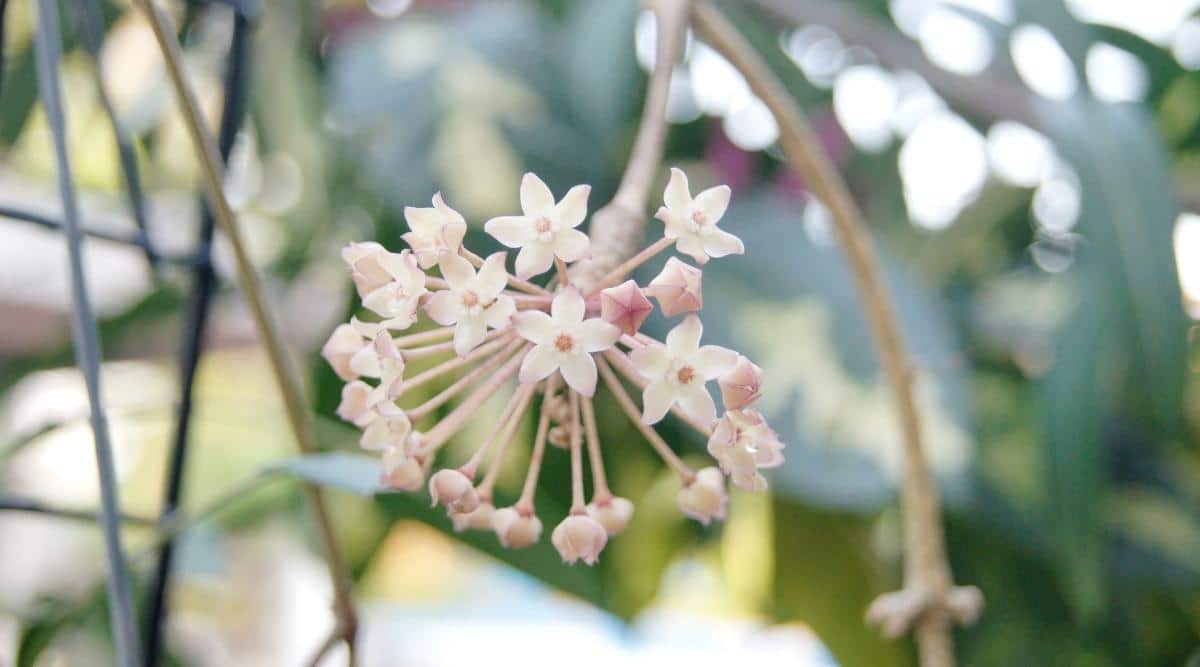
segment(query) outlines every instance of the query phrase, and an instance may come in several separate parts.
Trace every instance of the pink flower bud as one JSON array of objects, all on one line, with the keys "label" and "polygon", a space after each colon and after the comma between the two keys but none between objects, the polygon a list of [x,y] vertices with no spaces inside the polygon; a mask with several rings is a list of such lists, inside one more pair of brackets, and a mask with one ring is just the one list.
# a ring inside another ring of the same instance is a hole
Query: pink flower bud
[{"label": "pink flower bud", "polygon": [[628,280],[620,285],[600,291],[601,318],[620,329],[623,334],[634,335],[654,308],[638,286],[633,280]]},{"label": "pink flower bud", "polygon": [[496,510],[492,503],[487,501],[481,501],[475,509],[468,513],[451,513],[450,516],[455,532],[462,532],[469,529],[474,530],[492,530],[492,517]]},{"label": "pink flower bud", "polygon": [[434,474],[429,481],[429,492],[433,502],[431,506],[444,505],[452,513],[468,513],[473,511],[479,506],[479,499],[472,481],[460,471],[451,469],[443,469]]},{"label": "pink flower bud", "polygon": [[530,513],[523,513],[512,507],[497,509],[491,516],[492,527],[502,545],[508,548],[522,548],[530,546],[539,540],[542,529],[542,525],[537,516]]},{"label": "pink flower bud", "polygon": [[690,265],[674,257],[668,259],[663,269],[649,284],[645,291],[657,300],[664,314],[669,318],[681,313],[697,311],[702,309],[701,270]]},{"label": "pink flower bud", "polygon": [[353,371],[350,363],[353,356],[365,347],[366,342],[361,334],[350,324],[340,324],[333,332],[322,348],[321,355],[330,365],[342,380],[351,381],[358,378],[359,374]]},{"label": "pink flower bud", "polygon": [[383,472],[381,481],[386,486],[392,489],[411,492],[420,489],[424,483],[426,469],[418,459],[407,452],[404,446],[392,446],[385,451],[382,458]]},{"label": "pink flower bud", "polygon": [[681,512],[707,526],[713,518],[724,519],[727,496],[724,478],[720,470],[714,467],[707,467],[697,472],[695,478],[679,492],[678,500]]},{"label": "pink flower bud", "polygon": [[607,534],[605,529],[597,520],[585,515],[572,515],[563,520],[553,531],[551,540],[566,564],[582,560],[589,565],[594,565],[607,542]]},{"label": "pink flower bud", "polygon": [[336,411],[337,415],[344,420],[352,423],[356,426],[362,428],[371,422],[378,415],[372,407],[376,396],[372,387],[364,382],[357,380],[344,385],[341,396],[341,401]]},{"label": "pink flower bud", "polygon": [[564,449],[568,447],[570,442],[570,431],[565,425],[559,424],[549,429],[548,433],[547,440],[551,445],[560,449]]},{"label": "pink flower bud", "polygon": [[718,383],[721,389],[723,401],[727,410],[737,410],[752,405],[760,398],[763,373],[761,368],[756,365],[744,356],[739,356],[735,366],[719,378]]},{"label": "pink flower bud", "polygon": [[587,506],[588,514],[603,526],[608,536],[613,537],[622,532],[628,523],[634,511],[634,505],[630,500],[620,497],[610,497],[599,501],[594,501]]}]

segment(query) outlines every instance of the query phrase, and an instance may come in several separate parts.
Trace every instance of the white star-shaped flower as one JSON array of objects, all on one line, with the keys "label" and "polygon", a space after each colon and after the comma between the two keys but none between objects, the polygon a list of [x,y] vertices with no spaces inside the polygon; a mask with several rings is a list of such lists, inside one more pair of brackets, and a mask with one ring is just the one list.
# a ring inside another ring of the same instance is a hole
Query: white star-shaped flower
[{"label": "white star-shaped flower", "polygon": [[556,203],[553,194],[544,182],[532,173],[525,173],[520,186],[520,199],[523,216],[504,216],[491,219],[485,225],[485,230],[508,248],[520,248],[515,265],[516,275],[523,279],[546,272],[553,265],[555,257],[570,263],[586,256],[590,253],[588,236],[577,229],[586,216],[590,185],[573,186],[562,199]]},{"label": "white star-shaped flower", "polygon": [[411,231],[402,235],[402,239],[411,247],[423,269],[428,269],[435,265],[443,252],[458,254],[468,227],[463,216],[444,202],[440,192],[432,197],[433,208],[405,207],[404,214]]},{"label": "white star-shaped flower", "polygon": [[[370,268],[384,278],[371,285],[371,291],[363,296],[362,301],[364,306],[385,319],[379,324],[385,328],[399,330],[406,329],[415,322],[420,298],[426,294],[425,273],[418,267],[416,257],[408,250],[398,253],[378,253],[371,256]],[[356,270],[364,263],[361,259],[355,266]]]},{"label": "white star-shaped flower", "polygon": [[551,305],[551,315],[538,311],[522,311],[515,319],[517,330],[522,337],[535,344],[523,361],[519,376],[520,382],[536,382],[558,370],[571,388],[585,396],[594,396],[597,379],[597,368],[591,354],[611,348],[620,336],[619,328],[599,318],[584,319],[586,310],[584,297],[573,287],[567,287],[556,295]]},{"label": "white star-shaped flower", "polygon": [[665,223],[665,237],[676,241],[678,252],[691,256],[701,265],[709,259],[744,252],[744,245],[739,238],[718,228],[717,223],[725,213],[732,193],[727,185],[722,185],[710,188],[692,197],[686,175],[679,168],[672,168],[670,180],[664,191],[664,206],[658,210],[655,217]]},{"label": "white star-shaped flower", "polygon": [[702,333],[702,324],[697,316],[691,314],[667,334],[666,345],[654,344],[633,350],[630,356],[632,363],[649,382],[643,393],[643,422],[653,424],[661,420],[674,404],[678,403],[683,410],[702,424],[709,424],[716,419],[715,403],[705,386],[706,382],[717,378],[733,367],[738,357],[736,352],[722,347],[710,345],[701,347],[699,343]]},{"label": "white star-shaped flower", "polygon": [[444,326],[455,325],[454,348],[458,356],[465,356],[484,339],[488,327],[499,329],[507,326],[516,310],[514,300],[503,293],[507,280],[504,252],[497,252],[487,258],[477,273],[466,259],[453,254],[443,254],[439,261],[440,270],[450,289],[433,293],[424,307],[433,320]]}]

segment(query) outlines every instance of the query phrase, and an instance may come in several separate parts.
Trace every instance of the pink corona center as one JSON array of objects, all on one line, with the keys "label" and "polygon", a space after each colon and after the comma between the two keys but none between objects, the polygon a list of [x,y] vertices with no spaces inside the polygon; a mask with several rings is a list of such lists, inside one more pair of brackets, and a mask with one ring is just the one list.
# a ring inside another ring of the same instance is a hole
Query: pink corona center
[{"label": "pink corona center", "polygon": [[568,334],[564,333],[560,333],[555,339],[554,343],[556,350],[562,353],[566,353],[571,352],[574,347],[575,343],[572,337]]},{"label": "pink corona center", "polygon": [[676,378],[679,383],[683,385],[690,384],[696,377],[695,370],[690,366],[686,365],[680,368],[679,368],[676,374]]},{"label": "pink corona center", "polygon": [[537,219],[535,223],[535,230],[540,234],[546,234],[552,230],[552,224],[550,220],[544,216]]},{"label": "pink corona center", "polygon": [[702,211],[698,210],[694,210],[691,215],[691,219],[696,227],[700,228],[704,227],[707,223],[707,219],[705,215]]},{"label": "pink corona center", "polygon": [[479,299],[477,294],[473,291],[467,290],[462,294],[461,301],[464,307],[470,308],[479,304]]}]

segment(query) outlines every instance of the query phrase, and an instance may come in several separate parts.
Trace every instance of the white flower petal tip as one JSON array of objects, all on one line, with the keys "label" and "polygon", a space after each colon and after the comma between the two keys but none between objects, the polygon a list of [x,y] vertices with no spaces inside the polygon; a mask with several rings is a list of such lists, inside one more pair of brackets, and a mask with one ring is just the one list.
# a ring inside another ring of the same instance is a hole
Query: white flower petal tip
[{"label": "white flower petal tip", "polygon": [[633,280],[628,280],[622,284],[600,291],[601,319],[613,325],[626,335],[635,335],[654,308],[643,292]]},{"label": "white flower petal tip", "polygon": [[592,354],[611,348],[620,336],[620,329],[599,318],[585,319],[586,308],[582,295],[572,286],[558,292],[551,305],[551,315],[530,310],[517,315],[516,320],[518,334],[535,345],[526,355],[519,372],[519,380],[523,383],[536,382],[558,371],[570,387],[584,396],[594,396],[597,380],[597,369]]},{"label": "white flower petal tip", "polygon": [[385,451],[382,460],[383,471],[381,477],[381,483],[388,488],[401,491],[412,492],[421,489],[425,482],[426,469],[419,459],[408,452],[405,445],[390,447]]},{"label": "white flower petal tip", "polygon": [[753,405],[761,396],[761,389],[763,378],[763,370],[744,356],[739,356],[736,364],[727,372],[719,377],[718,382],[721,392],[724,405],[727,410],[738,410]]},{"label": "white flower petal tip", "polygon": [[679,492],[678,501],[681,512],[707,526],[714,519],[723,520],[726,515],[727,494],[724,477],[719,469],[712,467],[699,470],[693,479]]},{"label": "white flower petal tip", "polygon": [[664,314],[669,318],[681,313],[699,311],[703,305],[701,286],[702,274],[700,269],[693,267],[674,257],[670,257],[662,270],[648,285],[646,292],[657,300]]},{"label": "white flower petal tip", "polygon": [[767,480],[757,471],[777,467],[785,461],[782,452],[785,446],[774,430],[770,428],[762,414],[752,409],[729,410],[718,422],[708,443],[708,452],[717,462],[723,472],[729,475],[735,486],[748,490],[760,491],[767,489]]},{"label": "white flower petal tip", "polygon": [[446,205],[440,192],[433,195],[433,208],[405,207],[404,214],[411,231],[402,235],[402,239],[409,244],[422,269],[432,268],[442,253],[458,254],[467,230],[466,222],[462,215],[452,208]]},{"label": "white flower petal tip", "polygon": [[[342,254],[354,258],[351,264],[353,277],[364,306],[384,318],[387,329],[407,329],[416,319],[417,308],[426,293],[425,276],[412,252],[390,253],[377,244],[351,244]],[[365,249],[359,246],[372,246]]]},{"label": "white flower petal tip", "polygon": [[489,502],[481,501],[473,511],[465,513],[450,512],[450,516],[455,532],[463,532],[467,530],[492,530],[492,517],[496,508]]},{"label": "white flower petal tip", "polygon": [[509,507],[496,510],[491,517],[492,528],[503,546],[509,548],[525,548],[538,542],[542,531],[542,524],[538,517],[530,512],[523,513],[515,508]]},{"label": "white flower petal tip", "polygon": [[675,240],[678,251],[693,257],[697,263],[703,264],[710,258],[744,253],[744,247],[739,238],[718,228],[717,223],[724,216],[732,193],[728,186],[722,185],[705,190],[692,198],[686,176],[680,169],[672,168],[671,177],[664,192],[664,204],[654,216],[665,224],[664,234],[667,238]]},{"label": "white flower petal tip", "polygon": [[358,379],[359,375],[350,368],[350,359],[366,345],[364,337],[352,324],[342,324],[336,327],[322,348],[321,355],[329,364],[341,379],[348,382]]},{"label": "white flower petal tip", "polygon": [[570,263],[590,256],[590,242],[586,234],[576,229],[586,217],[590,186],[582,185],[572,187],[557,204],[550,190],[535,174],[527,173],[522,179],[520,197],[523,214],[518,216],[501,216],[485,222],[485,231],[509,248],[520,248],[515,265],[516,275],[523,280],[543,273],[553,266],[555,258]]},{"label": "white flower petal tip", "polygon": [[603,526],[609,537],[614,537],[623,531],[632,517],[634,510],[634,505],[630,500],[620,497],[612,497],[589,503],[587,509],[589,515]]},{"label": "white flower petal tip", "polygon": [[462,514],[473,512],[479,505],[479,498],[472,482],[467,476],[458,470],[445,469],[437,472],[429,479],[429,491],[432,501],[432,506],[443,505],[451,512]]},{"label": "white flower petal tip", "polygon": [[586,515],[572,515],[563,520],[552,532],[551,540],[564,562],[569,564],[581,561],[592,566],[598,561],[599,555],[607,543],[607,533],[604,527],[596,520]]}]

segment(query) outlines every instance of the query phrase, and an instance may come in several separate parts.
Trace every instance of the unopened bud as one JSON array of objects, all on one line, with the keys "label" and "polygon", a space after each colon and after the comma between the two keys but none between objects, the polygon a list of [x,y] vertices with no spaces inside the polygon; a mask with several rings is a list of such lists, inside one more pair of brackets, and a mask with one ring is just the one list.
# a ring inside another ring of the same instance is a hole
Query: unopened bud
[{"label": "unopened bud", "polygon": [[720,387],[723,401],[727,410],[737,410],[752,405],[760,398],[763,375],[763,370],[744,356],[740,356],[733,368],[719,378],[718,383]]},{"label": "unopened bud", "polygon": [[600,291],[601,318],[620,329],[622,333],[629,335],[637,333],[641,326],[654,308],[643,292],[633,280],[629,280],[620,285]]},{"label": "unopened bud", "polygon": [[597,520],[585,515],[572,515],[563,520],[553,531],[551,541],[565,562],[572,563],[581,560],[590,565],[594,565],[607,542],[607,534],[605,529]]},{"label": "unopened bud", "polygon": [[623,531],[628,523],[634,511],[634,505],[630,500],[620,497],[610,497],[600,501],[594,501],[587,506],[588,514],[603,526],[608,536],[612,537],[617,535]]},{"label": "unopened bud", "polygon": [[481,501],[473,511],[466,513],[451,513],[450,517],[455,531],[460,532],[467,530],[492,530],[492,517],[496,510],[491,502]]},{"label": "unopened bud", "polygon": [[542,525],[537,516],[530,513],[523,514],[513,507],[497,509],[491,516],[492,527],[502,545],[508,548],[522,548],[530,546],[539,540],[542,529]]},{"label": "unopened bud", "polygon": [[385,451],[382,458],[383,472],[381,482],[386,486],[393,489],[403,491],[415,491],[421,488],[424,482],[426,470],[420,461],[406,452],[403,446],[392,446]]},{"label": "unopened bud", "polygon": [[701,310],[703,304],[701,286],[702,271],[674,257],[669,258],[662,271],[650,282],[645,291],[657,300],[664,314],[669,318],[681,313]]},{"label": "unopened bud", "polygon": [[570,441],[570,430],[564,425],[560,424],[549,429],[547,437],[549,443],[554,446],[563,449],[568,448]]},{"label": "unopened bud", "polygon": [[459,514],[473,512],[479,505],[479,498],[472,482],[468,477],[458,470],[444,469],[434,474],[429,481],[429,492],[432,499],[432,506],[444,505],[450,512]]},{"label": "unopened bud", "polygon": [[684,514],[707,526],[713,518],[724,519],[727,496],[724,477],[718,468],[708,467],[697,472],[693,480],[681,490],[678,497],[679,507]]},{"label": "unopened bud", "polygon": [[373,388],[361,381],[353,381],[343,386],[340,403],[336,412],[339,417],[361,428],[370,423],[377,415],[376,411],[371,408],[375,398]]}]

